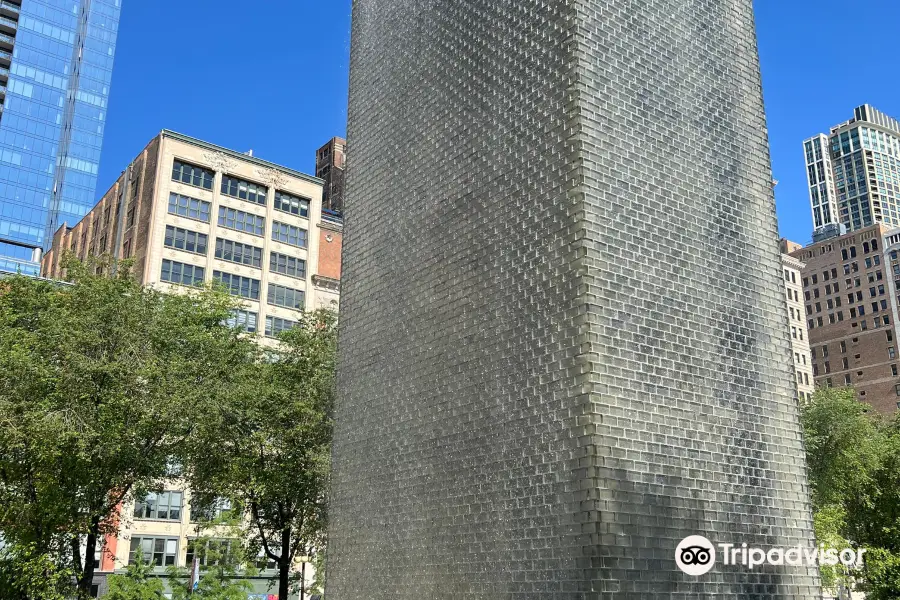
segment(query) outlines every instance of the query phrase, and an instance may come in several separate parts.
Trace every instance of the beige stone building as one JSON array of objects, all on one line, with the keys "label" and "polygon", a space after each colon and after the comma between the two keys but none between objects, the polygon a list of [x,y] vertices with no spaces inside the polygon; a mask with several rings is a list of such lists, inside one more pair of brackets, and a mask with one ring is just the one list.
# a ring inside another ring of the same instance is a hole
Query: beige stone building
[{"label": "beige stone building", "polygon": [[[42,276],[53,278],[65,278],[59,262],[66,250],[82,259],[107,254],[115,258],[133,258],[139,281],[168,291],[218,279],[242,302],[242,309],[234,319],[248,330],[270,337],[297,322],[300,310],[336,306],[338,273],[333,270],[335,247],[339,258],[341,221],[330,215],[326,224],[321,220],[323,181],[299,172],[170,131],[164,131],[147,145],[98,203],[77,225],[64,224],[54,235],[53,244],[42,260]],[[320,250],[326,258],[324,274],[318,273]]]},{"label": "beige stone building", "polygon": [[[786,300],[788,308],[791,334],[791,344],[799,396],[800,400],[808,400],[815,390],[815,386],[804,305],[804,296],[802,284],[802,270],[805,264],[788,254],[782,253],[782,260],[785,284]],[[782,244],[783,252],[789,252],[798,249],[798,245],[783,239]]]},{"label": "beige stone building", "polygon": [[806,264],[802,269],[803,298],[814,377],[817,386],[854,386],[860,398],[886,414],[896,411],[900,402],[900,360],[897,356],[898,290],[900,283],[900,230],[890,231],[882,224],[876,224],[842,236],[829,239],[790,251],[790,255]]},{"label": "beige stone building", "polygon": [[[232,321],[265,340],[296,323],[303,309],[337,308],[341,270],[342,221],[339,215],[322,210],[323,180],[237,152],[170,131],[163,131],[142,150],[97,204],[78,224],[65,224],[55,233],[52,246],[42,259],[42,276],[64,280],[60,260],[67,250],[83,260],[102,255],[135,260],[135,273],[142,284],[174,292],[215,279],[220,281],[242,302]],[[199,534],[195,510],[190,507],[190,491],[174,479],[163,493],[130,500],[122,506],[119,533],[104,540],[104,551],[97,556],[98,572],[95,581],[98,595],[106,592],[105,576],[126,568],[138,547],[162,574],[167,566],[190,567],[194,540]],[[256,594],[271,594],[270,581],[278,575],[269,561],[260,560],[261,574],[252,581]],[[304,570],[308,583],[312,580],[313,570],[308,564]]]}]

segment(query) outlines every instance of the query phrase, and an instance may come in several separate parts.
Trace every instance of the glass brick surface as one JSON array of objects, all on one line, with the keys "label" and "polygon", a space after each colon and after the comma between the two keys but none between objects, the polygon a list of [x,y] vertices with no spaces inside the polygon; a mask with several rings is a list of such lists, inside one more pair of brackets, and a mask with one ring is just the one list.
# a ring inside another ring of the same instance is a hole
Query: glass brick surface
[{"label": "glass brick surface", "polygon": [[[49,247],[54,231],[65,222],[74,226],[95,203],[95,193],[121,4],[121,0],[23,0],[18,15],[15,31],[0,39],[0,66],[9,67],[9,75],[0,123],[0,241],[29,251],[24,270],[37,271],[32,250]],[[12,261],[23,262],[15,253],[6,253],[0,245],[0,270],[8,270]]]},{"label": "glass brick surface", "polygon": [[[724,600],[810,600],[821,597],[815,569],[786,566],[744,571],[719,565],[701,578],[689,577],[675,567],[675,547],[690,534],[766,547],[812,544],[812,526],[786,313],[751,0],[533,0],[407,1],[357,0],[354,4],[338,383],[327,593],[336,600]],[[398,191],[411,199],[398,210]]]}]

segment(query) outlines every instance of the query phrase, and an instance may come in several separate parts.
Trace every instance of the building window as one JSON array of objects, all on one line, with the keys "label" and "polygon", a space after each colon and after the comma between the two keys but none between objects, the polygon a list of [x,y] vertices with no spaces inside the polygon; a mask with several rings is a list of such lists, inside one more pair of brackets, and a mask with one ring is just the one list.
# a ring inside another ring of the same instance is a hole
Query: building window
[{"label": "building window", "polygon": [[260,295],[260,280],[244,277],[219,271],[214,271],[213,275],[213,279],[221,282],[232,295],[254,300],[258,300]]},{"label": "building window", "polygon": [[148,519],[181,521],[182,496],[182,492],[178,491],[166,491],[161,493],[150,493],[142,499],[135,502],[134,519]]},{"label": "building window", "polygon": [[271,252],[270,257],[270,271],[282,274],[291,277],[301,279],[305,279],[306,275],[306,261],[302,259],[275,252]]},{"label": "building window", "polygon": [[307,231],[301,228],[282,223],[276,221],[273,223],[272,234],[272,239],[284,243],[294,246],[303,248],[307,248]]},{"label": "building window", "polygon": [[226,175],[222,177],[221,193],[233,197],[262,205],[266,205],[266,200],[268,188],[264,186]]},{"label": "building window", "polygon": [[205,255],[207,251],[207,245],[208,235],[168,225],[166,227],[164,242],[165,246],[182,250],[193,253]]},{"label": "building window", "polygon": [[249,333],[254,333],[257,331],[258,313],[244,310],[235,309],[231,311],[232,315],[226,322],[230,327],[239,328]]},{"label": "building window", "polygon": [[846,386],[852,385],[851,384],[851,376],[848,374],[847,373],[844,377],[844,382]]},{"label": "building window", "polygon": [[896,351],[894,347],[893,346],[888,348],[888,354],[890,359],[894,359],[896,354]]},{"label": "building window", "polygon": [[126,229],[132,227],[135,222],[135,204],[133,200],[129,205],[129,207],[126,213]]},{"label": "building window", "polygon": [[297,309],[303,309],[305,303],[304,298],[305,294],[303,290],[298,290],[278,285],[268,284],[267,302],[273,305]]},{"label": "building window", "polygon": [[213,171],[179,161],[175,160],[173,164],[173,169],[172,180],[209,190],[212,190],[214,174]]},{"label": "building window", "polygon": [[280,211],[303,217],[308,217],[310,200],[294,196],[280,191],[275,191],[275,197],[274,208]]},{"label": "building window", "polygon": [[215,257],[222,260],[252,266],[257,268],[261,268],[261,261],[262,249],[257,247],[228,240],[217,238],[216,242]]},{"label": "building window", "polygon": [[132,536],[129,554],[129,564],[134,564],[137,550],[140,549],[143,561],[158,567],[175,565],[177,553],[177,538],[146,537],[142,536]]},{"label": "building window", "polygon": [[266,318],[265,331],[265,335],[269,337],[275,337],[282,332],[296,326],[298,322],[271,316]]},{"label": "building window", "polygon": [[231,229],[248,233],[253,235],[264,236],[265,219],[260,216],[221,206],[219,208],[218,225]]},{"label": "building window", "polygon": [[198,285],[202,284],[205,276],[205,269],[202,267],[164,259],[162,262],[161,279],[163,281],[183,285]]},{"label": "building window", "polygon": [[173,193],[171,193],[169,201],[168,210],[169,213],[205,222],[210,222],[210,203],[197,199]]},{"label": "building window", "polygon": [[[258,552],[258,557],[256,563],[256,567],[261,571],[269,571],[277,569],[277,564],[275,560],[268,556],[264,548],[260,548]],[[281,550],[280,545],[274,545],[270,544],[269,547],[270,551],[277,556],[281,556]]]},{"label": "building window", "polygon": [[228,498],[222,497],[218,497],[211,503],[207,505],[195,508],[191,507],[191,522],[209,522],[221,519],[224,516],[228,517],[233,508],[232,501]]},{"label": "building window", "polygon": [[214,539],[210,540],[189,540],[187,544],[186,557],[186,565],[191,566],[195,557],[197,558],[200,565],[208,567],[217,565],[228,560],[229,556],[232,552],[232,544],[239,545],[239,540],[221,539]]}]

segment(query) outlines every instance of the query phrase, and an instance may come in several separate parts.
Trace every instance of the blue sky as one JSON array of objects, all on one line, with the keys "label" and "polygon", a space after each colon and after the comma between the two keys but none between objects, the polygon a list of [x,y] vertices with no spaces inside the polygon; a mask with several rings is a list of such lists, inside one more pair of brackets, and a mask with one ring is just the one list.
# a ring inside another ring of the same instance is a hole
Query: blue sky
[{"label": "blue sky", "polygon": [[[244,152],[252,148],[257,156],[307,172],[314,172],[314,151],[332,136],[345,134],[349,43],[350,0],[124,0],[98,191],[98,198],[149,140],[164,127]],[[896,45],[900,3],[893,0],[755,0],[774,175],[779,182],[776,192],[781,234],[802,244],[810,240],[811,228],[801,143],[805,139],[851,117],[853,108],[866,102],[900,119],[900,51]]]}]

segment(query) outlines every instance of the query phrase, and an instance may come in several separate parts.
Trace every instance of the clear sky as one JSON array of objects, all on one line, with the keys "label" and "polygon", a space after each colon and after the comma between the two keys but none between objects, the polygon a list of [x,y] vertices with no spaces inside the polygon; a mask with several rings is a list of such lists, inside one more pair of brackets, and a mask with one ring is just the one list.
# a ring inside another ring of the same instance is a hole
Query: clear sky
[{"label": "clear sky", "polygon": [[[152,137],[165,127],[240,151],[253,149],[256,156],[312,174],[315,150],[334,135],[345,135],[349,41],[350,0],[124,0],[98,191],[98,198]],[[900,119],[900,50],[897,45],[900,2],[894,0],[755,0],[767,111],[780,226],[783,236],[805,244],[812,234],[801,142],[851,117],[853,108],[866,102]]]}]

